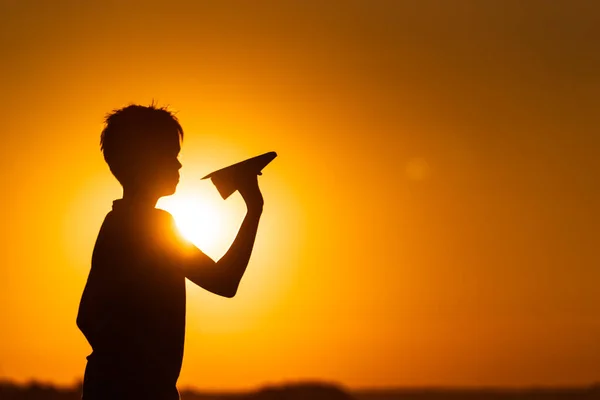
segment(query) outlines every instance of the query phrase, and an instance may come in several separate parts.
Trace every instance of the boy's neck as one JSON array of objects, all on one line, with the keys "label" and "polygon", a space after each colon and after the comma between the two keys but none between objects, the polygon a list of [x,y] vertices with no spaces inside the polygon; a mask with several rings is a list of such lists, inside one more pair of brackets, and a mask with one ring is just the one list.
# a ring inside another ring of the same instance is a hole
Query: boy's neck
[{"label": "boy's neck", "polygon": [[123,194],[122,201],[125,203],[145,208],[148,207],[154,208],[159,198],[155,195],[138,191],[124,189]]}]

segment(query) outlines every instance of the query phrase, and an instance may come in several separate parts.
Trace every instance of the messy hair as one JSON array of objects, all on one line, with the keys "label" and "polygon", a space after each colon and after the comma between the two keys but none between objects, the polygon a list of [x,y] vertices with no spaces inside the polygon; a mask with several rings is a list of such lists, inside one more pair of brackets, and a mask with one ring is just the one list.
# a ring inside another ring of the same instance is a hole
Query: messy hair
[{"label": "messy hair", "polygon": [[100,138],[100,147],[105,160],[114,176],[123,184],[127,179],[129,173],[138,156],[150,150],[159,150],[169,143],[173,143],[174,136],[178,144],[183,138],[183,130],[176,116],[165,107],[158,107],[153,103],[148,106],[144,106],[132,104],[122,108],[114,110],[105,117],[105,125]]}]

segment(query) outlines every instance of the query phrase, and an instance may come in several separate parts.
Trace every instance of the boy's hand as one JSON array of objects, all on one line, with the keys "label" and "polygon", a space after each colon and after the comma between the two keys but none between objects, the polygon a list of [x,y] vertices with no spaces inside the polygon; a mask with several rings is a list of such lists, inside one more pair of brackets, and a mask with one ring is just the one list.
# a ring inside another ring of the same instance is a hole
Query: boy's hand
[{"label": "boy's hand", "polygon": [[249,211],[262,211],[264,200],[262,194],[258,185],[258,175],[252,175],[252,176],[242,182],[244,183],[239,184],[238,190],[243,198],[246,204]]}]

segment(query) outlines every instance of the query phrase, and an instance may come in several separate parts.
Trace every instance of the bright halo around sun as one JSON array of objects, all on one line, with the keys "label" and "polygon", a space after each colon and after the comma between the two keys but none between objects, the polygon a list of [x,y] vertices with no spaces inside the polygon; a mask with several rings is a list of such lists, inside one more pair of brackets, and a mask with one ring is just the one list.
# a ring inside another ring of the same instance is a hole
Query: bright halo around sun
[{"label": "bright halo around sun", "polygon": [[[227,233],[225,228],[228,224],[228,218],[223,217],[222,205],[215,204],[215,196],[202,196],[197,193],[181,193],[173,196],[161,199],[158,206],[172,214],[179,230],[183,236],[209,255],[214,255],[222,252],[224,237]],[[218,201],[223,202],[219,197]]]}]

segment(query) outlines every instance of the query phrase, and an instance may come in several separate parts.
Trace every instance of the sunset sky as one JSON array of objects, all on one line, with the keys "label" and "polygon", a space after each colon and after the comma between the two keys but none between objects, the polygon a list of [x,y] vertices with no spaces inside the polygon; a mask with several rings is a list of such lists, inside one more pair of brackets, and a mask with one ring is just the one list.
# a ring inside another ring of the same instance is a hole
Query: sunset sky
[{"label": "sunset sky", "polygon": [[600,7],[597,1],[438,0],[140,1],[0,0],[0,165],[2,172],[0,263],[0,378],[25,382],[31,379],[67,385],[81,379],[90,347],[74,323],[99,226],[122,190],[103,160],[98,143],[106,113],[131,103],[169,105],[184,127],[182,180],[175,195],[158,203],[171,212],[191,240],[216,260],[224,253],[235,236],[246,209],[238,194],[223,202],[211,182],[198,179],[217,168],[272,150],[279,154],[259,179],[266,203],[252,259],[235,299],[219,298],[189,283],[185,356],[179,387],[235,390],[304,379],[337,382],[350,388],[402,386],[575,385],[600,381]]}]

